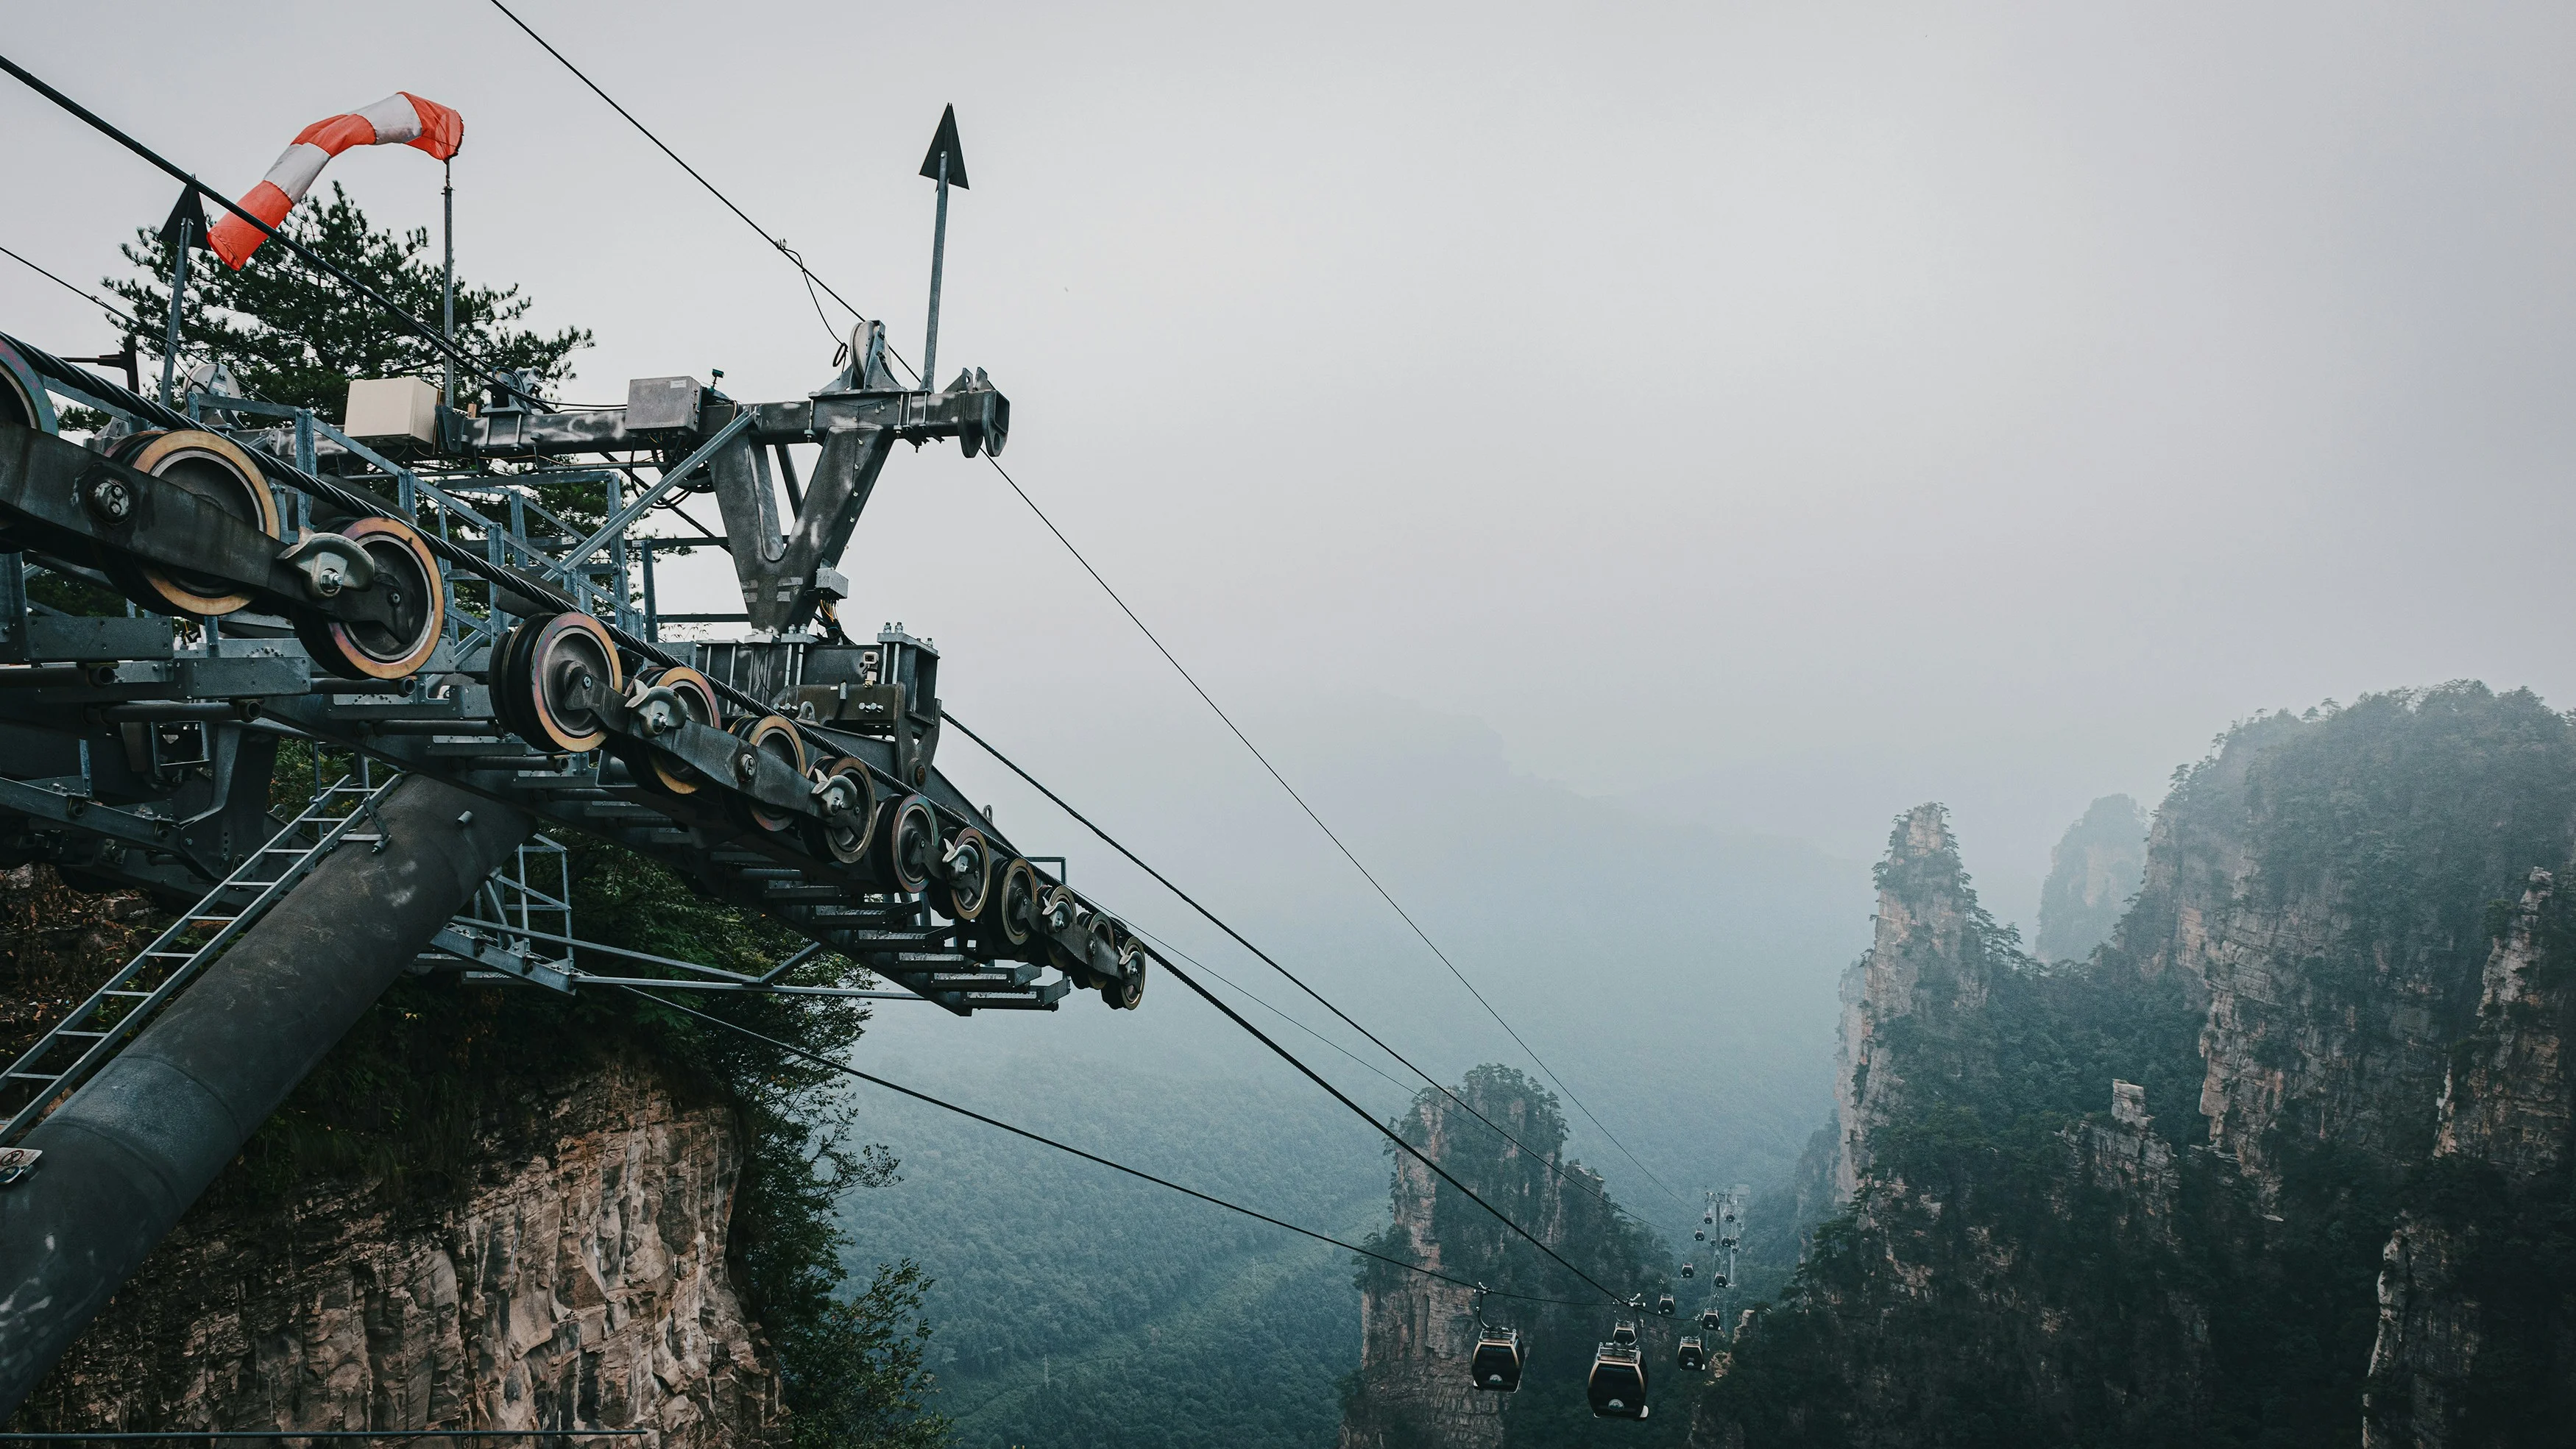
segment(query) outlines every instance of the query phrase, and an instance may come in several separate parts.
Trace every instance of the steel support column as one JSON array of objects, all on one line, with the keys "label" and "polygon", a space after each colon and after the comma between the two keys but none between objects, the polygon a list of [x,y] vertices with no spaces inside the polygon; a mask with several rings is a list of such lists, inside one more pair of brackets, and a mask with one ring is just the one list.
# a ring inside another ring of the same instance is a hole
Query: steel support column
[{"label": "steel support column", "polygon": [[22,1145],[44,1152],[36,1171],[0,1192],[0,1420],[6,1419],[248,1139],[532,829],[526,813],[416,775],[397,787],[378,808],[381,848],[346,841],[121,1053],[29,1134]]}]

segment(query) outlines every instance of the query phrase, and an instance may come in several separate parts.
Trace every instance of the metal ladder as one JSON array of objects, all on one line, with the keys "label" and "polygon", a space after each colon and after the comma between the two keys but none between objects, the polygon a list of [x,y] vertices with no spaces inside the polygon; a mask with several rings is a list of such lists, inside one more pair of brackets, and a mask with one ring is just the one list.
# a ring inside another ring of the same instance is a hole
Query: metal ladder
[{"label": "metal ladder", "polygon": [[67,1094],[117,1052],[175,996],[342,843],[384,843],[375,808],[400,775],[372,783],[364,775],[344,778],[316,793],[296,818],[169,926],[0,1075],[0,1102],[27,1094],[0,1126],[0,1149],[16,1142]]}]

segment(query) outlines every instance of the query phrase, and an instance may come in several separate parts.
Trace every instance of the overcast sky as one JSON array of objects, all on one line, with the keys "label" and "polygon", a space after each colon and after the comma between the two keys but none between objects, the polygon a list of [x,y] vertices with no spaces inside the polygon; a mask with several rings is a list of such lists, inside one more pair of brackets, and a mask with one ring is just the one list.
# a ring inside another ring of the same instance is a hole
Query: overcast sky
[{"label": "overcast sky", "polygon": [[[1998,912],[2027,920],[2050,842],[2099,793],[2158,796],[2167,773],[2249,712],[2470,675],[2574,699],[2565,629],[2574,10],[2556,5],[1501,6],[621,5],[529,0],[520,12],[919,357],[932,187],[913,175],[943,103],[956,103],[973,185],[953,206],[942,370],[984,366],[1016,409],[1007,465],[1258,739],[1269,722],[1365,752],[1372,692],[1483,723],[1522,772],[1866,859],[1907,804],[1947,799]],[[490,7],[414,6],[12,6],[1,49],[237,195],[304,123],[406,88],[462,110],[457,247],[469,278],[525,284],[543,321],[593,327],[574,400],[620,399],[626,377],[723,368],[735,396],[791,397],[827,378],[831,345],[789,268]],[[1099,800],[1136,764],[1241,773],[1216,725],[990,471],[949,449],[894,460],[851,555],[856,620],[903,619],[949,651],[943,693]],[[14,85],[0,83],[0,242],[93,286],[129,228],[161,219],[173,186]],[[346,154],[328,171],[381,220],[433,221],[439,168],[415,151]],[[113,339],[80,302],[0,258],[0,320],[57,351],[98,351]],[[1166,834],[1174,848],[1222,844],[1203,820]]]}]

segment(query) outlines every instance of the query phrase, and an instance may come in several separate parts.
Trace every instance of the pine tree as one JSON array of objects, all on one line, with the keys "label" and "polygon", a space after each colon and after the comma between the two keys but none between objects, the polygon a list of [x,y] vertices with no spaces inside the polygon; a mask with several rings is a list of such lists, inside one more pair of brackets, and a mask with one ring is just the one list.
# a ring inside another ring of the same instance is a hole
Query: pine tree
[{"label": "pine tree", "polygon": [[[349,379],[440,375],[444,358],[430,342],[326,275],[315,272],[283,246],[267,245],[236,273],[203,252],[191,259],[182,356],[223,362],[252,396],[340,418]],[[442,269],[426,227],[403,232],[376,227],[335,182],[327,205],[297,207],[280,230],[422,320],[436,323],[442,309]],[[534,372],[545,385],[567,379],[571,354],[591,344],[591,332],[577,326],[549,334],[518,325],[533,304],[518,288],[472,287],[459,278],[455,300],[457,340],[467,351],[504,370]],[[135,241],[120,249],[139,275],[102,280],[147,326],[168,317],[171,244],[150,230],[138,229]]]}]

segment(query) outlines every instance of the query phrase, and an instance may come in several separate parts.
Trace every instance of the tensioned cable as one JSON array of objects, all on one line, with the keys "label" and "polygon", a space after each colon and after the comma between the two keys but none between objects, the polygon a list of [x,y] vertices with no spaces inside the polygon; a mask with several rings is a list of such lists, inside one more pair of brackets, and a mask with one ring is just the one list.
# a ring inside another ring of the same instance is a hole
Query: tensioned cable
[{"label": "tensioned cable", "polygon": [[1404,1084],[1373,1063],[1366,1060],[1197,959],[1184,953],[1150,932],[1122,918],[1122,923],[1161,952],[1178,957],[1239,994],[1379,1077],[1400,1092],[1409,1092]]},{"label": "tensioned cable", "polygon": [[[859,321],[867,317],[807,267],[801,257],[781,238],[770,233],[554,46],[499,0],[490,0],[494,7],[531,39],[709,193],[773,247],[799,271],[809,288],[818,287]],[[927,382],[889,343],[886,350],[918,382]]]},{"label": "tensioned cable", "polygon": [[94,294],[90,293],[6,246],[0,246],[0,252],[93,304],[130,329],[138,328],[139,324],[133,318]]},{"label": "tensioned cable", "polygon": [[[1157,958],[1167,972],[1393,1143],[1576,1277],[1621,1304],[1627,1303],[1501,1212],[1213,994],[1168,959]],[[971,730],[942,709],[942,720],[954,725],[1000,763],[1222,931],[1291,980],[1418,1075],[1425,1074],[1348,1017],[1193,898]],[[1549,1156],[1532,1151],[1434,1080],[1433,1085],[1476,1118],[1567,1181],[1571,1181]],[[1607,1206],[1610,1201],[1594,1189]]]},{"label": "tensioned cable", "polygon": [[[631,986],[622,989],[670,1010],[678,1011],[895,1093],[1224,1209],[1408,1271],[1472,1289],[1478,1284],[1374,1251],[1203,1192],[877,1076],[824,1055]],[[1581,1307],[1590,1306],[1587,1300],[1556,1299],[1488,1289],[1492,1296],[1544,1304]]]},{"label": "tensioned cable", "polygon": [[1657,1187],[1677,1201],[1685,1201],[1640,1161],[1541,1058],[1362,862],[1257,747],[1001,464],[988,453],[985,458],[1027,507],[1148,640],[1292,800],[1523,1051],[1606,1138]]},{"label": "tensioned cable", "polygon": [[995,759],[1176,896],[1189,907],[1368,1040],[1505,1141],[1544,1164],[1561,1180],[1609,1204],[1607,1194],[1558,1167],[1552,1155],[1534,1150],[1427,1073],[1189,895],[972,730],[943,710],[941,716]]}]

